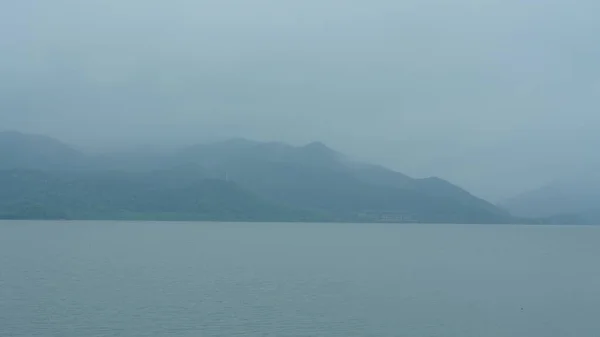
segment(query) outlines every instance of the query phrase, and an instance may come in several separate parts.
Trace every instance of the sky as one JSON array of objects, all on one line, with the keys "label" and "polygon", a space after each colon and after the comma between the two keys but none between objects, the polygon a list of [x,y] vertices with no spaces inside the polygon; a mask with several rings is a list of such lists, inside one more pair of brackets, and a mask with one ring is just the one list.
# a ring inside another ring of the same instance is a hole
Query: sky
[{"label": "sky", "polygon": [[593,0],[558,1],[554,0],[310,0],[294,1],[272,0],[52,0],[0,1],[0,128],[47,134],[92,151],[107,151],[133,145],[172,146],[236,137],[301,144],[319,140],[338,150],[361,159],[382,164],[416,177],[441,176],[495,202],[572,173],[600,166],[595,150],[600,144],[600,19],[600,2]]}]

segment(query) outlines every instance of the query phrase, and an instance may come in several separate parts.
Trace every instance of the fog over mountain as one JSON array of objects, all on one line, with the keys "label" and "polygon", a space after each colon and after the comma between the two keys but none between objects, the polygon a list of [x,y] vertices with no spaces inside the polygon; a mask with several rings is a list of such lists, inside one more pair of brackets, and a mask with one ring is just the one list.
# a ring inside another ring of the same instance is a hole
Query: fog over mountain
[{"label": "fog over mountain", "polygon": [[118,0],[0,1],[0,130],[15,130],[48,135],[79,146],[88,152],[109,152],[145,147],[149,152],[238,137],[299,145],[318,140],[355,158],[384,165],[414,177],[439,176],[491,201],[501,200],[600,165],[596,150],[600,143],[598,103],[600,96],[599,2],[590,0],[561,1],[431,0],[390,1],[314,0],[293,1],[259,0],[198,1]]},{"label": "fog over mountain", "polygon": [[16,132],[0,132],[0,219],[93,219],[267,221],[419,222],[452,223],[548,223],[547,219],[514,217],[504,210],[440,178],[415,179],[384,167],[354,160],[320,142],[313,142],[299,147],[280,142],[260,142],[237,138],[215,143],[193,145],[160,154],[136,151],[99,155],[83,153],[55,138]]},{"label": "fog over mountain", "polygon": [[596,224],[600,223],[600,173],[588,171],[570,177],[566,179],[557,180],[540,188],[525,192],[502,202],[502,207],[511,211],[514,215],[529,217],[543,217],[559,215],[576,216],[584,220],[589,223]]}]

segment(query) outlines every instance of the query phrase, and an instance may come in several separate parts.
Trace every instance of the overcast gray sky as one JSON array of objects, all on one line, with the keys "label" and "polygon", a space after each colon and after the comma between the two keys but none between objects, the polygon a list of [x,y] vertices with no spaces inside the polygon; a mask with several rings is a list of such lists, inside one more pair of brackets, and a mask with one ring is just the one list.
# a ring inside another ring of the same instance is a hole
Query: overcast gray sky
[{"label": "overcast gray sky", "polygon": [[599,137],[600,59],[600,2],[596,0],[369,0],[159,0],[0,0],[0,128],[48,134],[90,148],[162,143],[172,145],[229,137],[243,137],[301,143],[318,139],[343,152],[383,164],[415,176],[439,175],[494,201],[595,163]]}]

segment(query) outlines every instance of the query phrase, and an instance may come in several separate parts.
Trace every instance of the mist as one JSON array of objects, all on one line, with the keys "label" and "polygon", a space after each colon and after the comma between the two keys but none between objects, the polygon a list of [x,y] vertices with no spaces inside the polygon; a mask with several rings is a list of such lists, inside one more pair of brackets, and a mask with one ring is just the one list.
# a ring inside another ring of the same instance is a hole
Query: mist
[{"label": "mist", "polygon": [[570,174],[598,166],[600,76],[599,5],[598,1],[478,1],[468,0],[390,1],[309,0],[289,2],[271,0],[171,1],[142,0],[50,1],[5,1],[0,4],[0,128],[47,134],[92,151],[107,151],[136,146],[175,146],[235,137],[302,143],[318,140],[354,157],[376,162],[416,177],[440,176],[492,201],[502,199]]}]

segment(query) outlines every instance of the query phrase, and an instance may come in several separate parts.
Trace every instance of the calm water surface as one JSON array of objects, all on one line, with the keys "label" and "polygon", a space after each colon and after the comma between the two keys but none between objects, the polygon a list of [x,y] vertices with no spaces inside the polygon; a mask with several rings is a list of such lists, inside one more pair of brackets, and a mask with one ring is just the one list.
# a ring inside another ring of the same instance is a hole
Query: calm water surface
[{"label": "calm water surface", "polygon": [[501,336],[537,337],[600,336],[600,227],[423,225],[275,224],[75,222],[0,222],[0,336],[63,336],[67,337],[128,336],[439,336],[471,337]]}]

